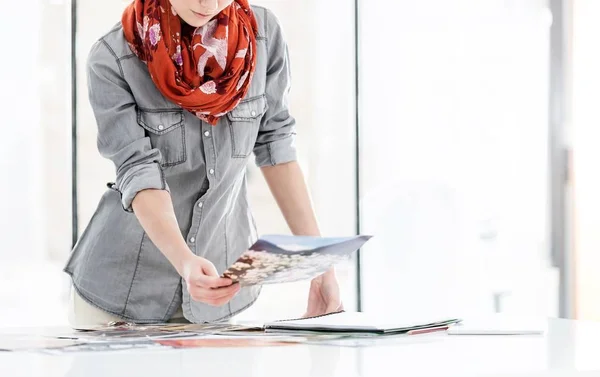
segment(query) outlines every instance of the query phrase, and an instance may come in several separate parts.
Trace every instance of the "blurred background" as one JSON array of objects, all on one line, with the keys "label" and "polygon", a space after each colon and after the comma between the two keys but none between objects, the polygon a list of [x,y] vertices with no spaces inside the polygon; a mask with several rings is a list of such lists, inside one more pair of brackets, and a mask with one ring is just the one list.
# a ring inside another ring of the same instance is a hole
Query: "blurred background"
[{"label": "blurred background", "polygon": [[[600,320],[600,224],[600,185],[596,164],[600,159],[597,101],[600,85],[599,2],[595,0],[362,0],[256,0],[250,2],[268,7],[280,18],[290,48],[293,82],[291,105],[298,122],[298,150],[324,236],[344,236],[359,233],[375,235],[355,259],[338,268],[346,309],[421,315],[433,312],[474,314],[498,312]],[[73,244],[90,219],[107,182],[114,178],[113,164],[99,156],[96,147],[96,126],[87,97],[85,62],[90,46],[116,23],[129,0],[34,0],[15,12],[0,24],[3,41],[0,106],[4,126],[0,138],[0,279],[0,320],[3,326],[66,325],[69,282],[62,270]],[[256,305],[243,314],[241,318],[281,318],[301,315],[305,311],[308,283],[267,287]],[[260,233],[290,233],[261,175],[251,159],[248,169],[250,198]]]}]

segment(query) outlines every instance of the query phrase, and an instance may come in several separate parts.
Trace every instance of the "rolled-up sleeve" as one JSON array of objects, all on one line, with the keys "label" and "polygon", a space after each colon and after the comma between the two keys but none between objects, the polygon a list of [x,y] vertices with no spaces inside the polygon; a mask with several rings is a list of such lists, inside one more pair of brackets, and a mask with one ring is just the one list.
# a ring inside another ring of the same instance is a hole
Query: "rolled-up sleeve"
[{"label": "rolled-up sleeve", "polygon": [[124,79],[122,68],[119,61],[113,51],[104,41],[100,40],[94,44],[89,54],[87,64],[88,95],[98,128],[97,144],[100,154],[114,163],[116,171],[115,189],[120,192],[123,207],[127,212],[132,212],[131,203],[139,191],[150,189],[169,190],[160,165],[161,157],[160,151],[152,147],[149,139],[137,121],[136,103],[128,85]]},{"label": "rolled-up sleeve", "polygon": [[288,99],[291,83],[291,78],[288,49],[279,21],[272,12],[266,11],[265,21],[267,37],[267,47],[269,59],[267,67],[266,88],[265,94],[268,104],[268,108],[262,119],[254,150],[256,158],[256,163],[259,167],[270,166],[297,160],[295,141],[295,119],[290,115]]}]

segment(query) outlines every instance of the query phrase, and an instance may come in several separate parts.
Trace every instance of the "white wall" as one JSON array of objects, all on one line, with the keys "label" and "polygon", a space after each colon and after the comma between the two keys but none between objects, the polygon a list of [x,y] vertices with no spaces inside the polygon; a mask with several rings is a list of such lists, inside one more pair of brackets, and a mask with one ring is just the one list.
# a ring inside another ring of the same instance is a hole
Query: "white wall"
[{"label": "white wall", "polygon": [[[0,62],[0,80],[2,87],[0,94],[0,110],[4,127],[0,143],[0,168],[2,175],[0,183],[0,274],[2,281],[0,288],[0,322],[5,326],[37,325],[62,322],[65,301],[61,295],[64,279],[61,269],[62,259],[69,253],[71,224],[70,199],[70,120],[69,27],[65,3],[38,0],[31,3],[28,9],[28,24],[25,28],[21,17],[7,17],[0,25],[1,35],[14,36],[17,30],[19,38],[7,37],[4,43],[5,58]],[[45,307],[44,316],[40,314],[39,307]]]},{"label": "white wall", "polygon": [[390,310],[406,313],[457,311],[461,313],[490,312],[494,310],[493,293],[509,293],[501,302],[504,311],[554,314],[557,288],[554,271],[549,268],[549,249],[547,241],[547,125],[549,17],[545,1],[447,0],[383,0],[375,4],[363,1],[361,8],[361,162],[363,225],[366,232],[376,235],[364,250],[365,310]]},{"label": "white wall", "polygon": [[[5,47],[15,58],[2,60],[0,72],[0,79],[4,89],[0,93],[0,101],[5,126],[3,136],[0,140],[0,168],[3,172],[0,187],[0,221],[2,241],[0,245],[0,257],[6,260],[12,260],[40,256],[44,237],[41,179],[41,164],[43,149],[40,120],[40,88],[37,83],[39,78],[38,49],[24,46],[38,46],[40,42],[39,29],[35,28],[23,34],[21,39],[7,38]],[[2,31],[7,34],[21,28],[20,21],[15,18],[11,18],[2,24]],[[39,25],[40,15],[38,7],[31,14],[33,25]]]}]

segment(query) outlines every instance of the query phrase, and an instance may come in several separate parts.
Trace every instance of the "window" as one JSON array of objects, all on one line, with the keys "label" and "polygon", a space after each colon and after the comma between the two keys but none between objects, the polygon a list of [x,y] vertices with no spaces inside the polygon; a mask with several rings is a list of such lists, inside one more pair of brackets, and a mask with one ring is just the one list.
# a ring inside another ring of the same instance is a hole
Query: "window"
[{"label": "window", "polygon": [[513,312],[533,314],[554,314],[558,292],[556,272],[550,266],[547,222],[548,210],[547,118],[550,15],[545,1],[460,1],[428,0],[424,1],[383,1],[377,8],[361,1],[360,14],[361,214],[362,232],[375,234],[363,252],[363,298],[365,311],[393,310],[405,314],[439,312],[469,313]]},{"label": "window", "polygon": [[[0,165],[3,175],[0,191],[0,223],[1,227],[0,272],[2,279],[0,294],[3,303],[0,313],[0,320],[4,326],[30,326],[66,323],[64,287],[66,283],[62,265],[70,250],[71,220],[71,113],[70,28],[69,5],[61,2],[44,2],[28,10],[28,27],[23,27],[20,17],[8,17],[0,26],[3,35],[14,35],[17,30],[19,38],[6,38],[4,49],[9,52],[10,59],[4,59],[0,75],[3,89],[0,93],[4,130],[0,143]],[[44,316],[39,315],[39,307],[45,307]]]}]

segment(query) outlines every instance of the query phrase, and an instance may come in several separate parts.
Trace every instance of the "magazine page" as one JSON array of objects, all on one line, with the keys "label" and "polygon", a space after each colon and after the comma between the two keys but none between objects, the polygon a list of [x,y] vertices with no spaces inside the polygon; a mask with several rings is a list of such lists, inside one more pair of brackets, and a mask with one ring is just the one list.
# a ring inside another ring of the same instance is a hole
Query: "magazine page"
[{"label": "magazine page", "polygon": [[350,256],[369,240],[371,236],[357,236],[341,238],[334,238],[299,236],[276,236],[263,236],[234,263],[222,275],[244,286],[268,284],[285,283],[311,279],[325,272],[335,265],[348,260]]}]

